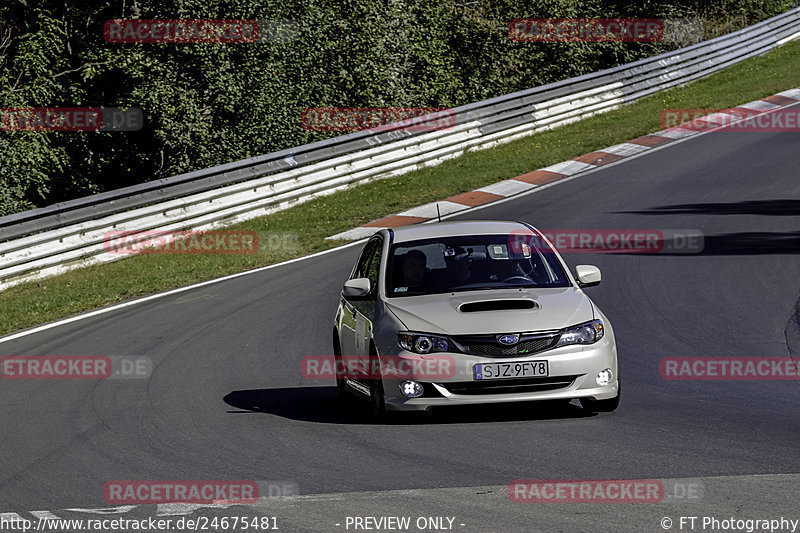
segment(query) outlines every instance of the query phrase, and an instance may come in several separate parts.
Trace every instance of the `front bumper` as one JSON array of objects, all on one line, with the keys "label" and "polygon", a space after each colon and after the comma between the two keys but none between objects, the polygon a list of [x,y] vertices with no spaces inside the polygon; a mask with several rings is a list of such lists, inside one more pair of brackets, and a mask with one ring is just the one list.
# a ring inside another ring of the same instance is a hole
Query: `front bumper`
[{"label": "front bumper", "polygon": [[[432,376],[422,374],[406,375],[401,379],[386,376],[382,377],[386,409],[401,411],[415,411],[426,410],[432,407],[582,398],[607,399],[616,397],[618,393],[618,376],[617,353],[613,336],[607,335],[600,341],[591,345],[572,345],[549,350],[536,354],[503,358],[493,358],[457,353],[439,353],[423,356],[403,351],[391,357],[415,359],[426,358],[451,358],[454,364],[452,372]],[[474,364],[548,360],[549,374],[548,378],[532,378],[474,381]],[[401,392],[400,384],[409,378],[423,385],[425,393],[417,398],[406,398]],[[599,386],[595,380],[598,373],[606,369],[611,369],[613,378],[608,385]]]}]

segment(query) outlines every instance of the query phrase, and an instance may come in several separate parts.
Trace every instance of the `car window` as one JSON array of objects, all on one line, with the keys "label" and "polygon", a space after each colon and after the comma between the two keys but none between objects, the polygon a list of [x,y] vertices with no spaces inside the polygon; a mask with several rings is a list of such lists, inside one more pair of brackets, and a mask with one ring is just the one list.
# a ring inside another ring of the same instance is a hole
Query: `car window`
[{"label": "car window", "polygon": [[370,294],[373,300],[376,297],[378,288],[378,281],[380,269],[382,246],[382,239],[375,239],[376,244],[370,254],[369,262],[366,269],[366,276],[370,281],[371,290]]},{"label": "car window", "polygon": [[370,281],[371,293],[373,300],[377,294],[377,292],[383,241],[380,237],[376,237],[368,242],[363,251],[355,271],[351,279],[367,277]]},{"label": "car window", "polygon": [[389,254],[389,269],[387,273],[387,296],[393,297],[499,288],[522,287],[553,288],[571,286],[568,277],[553,250],[543,241],[534,238],[524,243],[515,242],[516,236],[502,235],[450,237],[393,244]]},{"label": "car window", "polygon": [[380,248],[380,241],[377,239],[371,239],[364,247],[356,267],[350,279],[353,279],[367,277],[367,271],[370,260],[374,254],[376,248]]}]

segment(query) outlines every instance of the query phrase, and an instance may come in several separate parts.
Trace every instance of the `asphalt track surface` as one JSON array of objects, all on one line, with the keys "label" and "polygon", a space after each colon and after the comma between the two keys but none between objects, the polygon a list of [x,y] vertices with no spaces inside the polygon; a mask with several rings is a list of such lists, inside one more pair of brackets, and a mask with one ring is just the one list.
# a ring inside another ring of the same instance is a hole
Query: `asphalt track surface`
[{"label": "asphalt track surface", "polygon": [[[108,480],[223,479],[286,480],[296,483],[306,507],[340,523],[345,514],[380,514],[391,497],[380,491],[420,489],[393,500],[409,513],[461,514],[462,531],[515,530],[624,530],[626,523],[594,527],[565,520],[576,513],[616,514],[614,505],[575,508],[512,506],[507,514],[480,513],[476,487],[496,487],[498,495],[514,479],[706,479],[706,512],[748,506],[768,518],[800,488],[797,476],[754,476],[800,473],[800,392],[796,381],[665,381],[659,373],[659,360],[668,356],[777,356],[798,355],[797,319],[800,272],[800,135],[793,133],[716,133],[696,137],[502,204],[466,213],[454,219],[516,219],[544,228],[700,229],[705,235],[705,248],[700,254],[564,254],[568,265],[595,264],[603,271],[603,284],[586,290],[609,317],[616,331],[624,391],[618,411],[589,417],[576,404],[561,409],[530,404],[459,410],[381,423],[359,407],[337,401],[333,382],[303,379],[299,368],[302,356],[329,354],[332,322],[341,288],[361,245],[146,302],[0,343],[0,355],[149,355],[155,366],[148,380],[0,381],[0,512],[106,506],[101,489]],[[641,506],[622,511],[650,518],[649,530],[658,531],[659,512]],[[775,497],[743,498],[742,485],[766,480],[755,493]]]}]

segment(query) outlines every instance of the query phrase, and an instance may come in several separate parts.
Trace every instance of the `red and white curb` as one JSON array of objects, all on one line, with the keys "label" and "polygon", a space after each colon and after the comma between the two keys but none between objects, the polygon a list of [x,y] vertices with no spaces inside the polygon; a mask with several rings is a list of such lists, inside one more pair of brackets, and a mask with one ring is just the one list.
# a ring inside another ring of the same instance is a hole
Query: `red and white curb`
[{"label": "red and white curb", "polygon": [[[421,223],[442,216],[466,210],[527,192],[534,188],[566,178],[575,176],[673,142],[702,133],[702,130],[674,127],[636,138],[626,142],[593,152],[467,192],[416,207],[369,223],[363,226],[328,237],[332,240],[356,240],[368,237],[381,229]],[[800,102],[800,88],[796,88],[741,105],[730,110],[745,109],[759,114],[773,111]],[[723,120],[731,114],[720,112],[705,116],[703,120],[725,124],[731,122]]]}]

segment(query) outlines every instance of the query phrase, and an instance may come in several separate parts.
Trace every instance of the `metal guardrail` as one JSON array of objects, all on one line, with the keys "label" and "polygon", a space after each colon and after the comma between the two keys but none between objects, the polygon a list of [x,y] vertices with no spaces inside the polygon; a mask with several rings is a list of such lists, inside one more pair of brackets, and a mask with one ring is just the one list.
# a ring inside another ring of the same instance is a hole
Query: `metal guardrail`
[{"label": "metal guardrail", "polygon": [[118,259],[123,256],[107,252],[103,246],[108,232],[193,230],[206,229],[265,215],[354,184],[397,175],[460,155],[466,151],[485,148],[619,107],[658,91],[686,83],[772,49],[800,35],[800,7],[766,21],[702,43],[624,65],[455,108],[455,126],[442,131],[412,132],[400,129],[377,132],[362,131],[190,173],[183,174],[0,218],[0,289],[81,266]]}]

